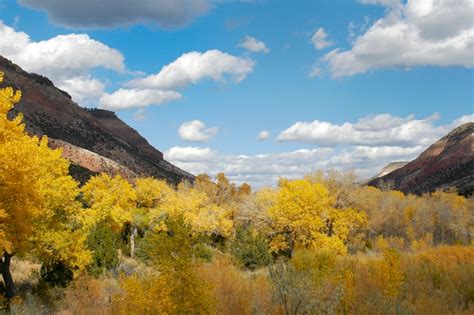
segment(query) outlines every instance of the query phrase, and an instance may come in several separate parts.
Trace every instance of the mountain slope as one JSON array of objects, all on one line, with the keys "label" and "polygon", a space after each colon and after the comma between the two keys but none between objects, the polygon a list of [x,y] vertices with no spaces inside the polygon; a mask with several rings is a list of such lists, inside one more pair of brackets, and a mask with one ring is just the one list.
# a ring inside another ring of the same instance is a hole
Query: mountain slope
[{"label": "mountain slope", "polygon": [[369,182],[376,179],[384,176],[404,166],[410,162],[404,161],[399,161],[397,162],[392,162],[383,167],[379,173],[371,178],[366,181]]},{"label": "mountain slope", "polygon": [[461,195],[470,195],[474,190],[474,122],[461,125],[432,145],[417,158],[404,166],[384,176],[371,180],[368,184],[374,186],[381,186],[383,182],[393,184],[395,189],[408,193],[421,194],[427,192],[431,192],[441,188],[456,187]]},{"label": "mountain slope", "polygon": [[50,80],[40,75],[27,73],[7,59],[0,56],[0,71],[5,73],[3,86],[11,86],[22,91],[22,99],[10,113],[12,117],[22,112],[28,133],[40,136],[47,135],[51,140],[51,147],[64,147],[63,156],[70,159],[74,165],[79,166],[73,169],[88,170],[93,173],[103,171],[122,174],[126,177],[143,176],[151,176],[165,179],[172,183],[177,183],[183,180],[193,180],[194,176],[182,170],[163,159],[163,154],[148,143],[141,135],[118,118],[113,112],[104,110],[82,108],[72,101],[70,96],[65,92],[56,88]]}]

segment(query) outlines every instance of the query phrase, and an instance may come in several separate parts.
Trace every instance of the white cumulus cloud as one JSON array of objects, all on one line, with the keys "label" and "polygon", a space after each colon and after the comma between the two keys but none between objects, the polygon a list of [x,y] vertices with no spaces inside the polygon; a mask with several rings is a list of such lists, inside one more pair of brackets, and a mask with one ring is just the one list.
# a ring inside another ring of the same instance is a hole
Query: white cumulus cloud
[{"label": "white cumulus cloud", "polygon": [[417,119],[412,115],[404,118],[391,115],[392,114],[382,114],[361,118],[355,123],[346,122],[341,124],[334,124],[330,122],[315,120],[311,122],[297,122],[285,130],[280,133],[277,139],[280,141],[297,141],[326,146],[353,145],[378,146],[384,145],[395,146],[407,146],[428,145],[453,128],[452,124],[446,125],[436,126],[435,123],[439,118],[437,113],[423,119]]},{"label": "white cumulus cloud", "polygon": [[327,34],[324,28],[320,27],[314,33],[311,38],[311,41],[314,46],[317,50],[320,50],[324,49],[333,45],[333,42],[327,40]]},{"label": "white cumulus cloud", "polygon": [[164,154],[166,159],[172,161],[177,161],[189,163],[206,161],[210,161],[216,154],[214,151],[209,148],[193,147],[194,146],[182,147],[176,146],[167,150]]},{"label": "white cumulus cloud", "polygon": [[239,47],[245,48],[247,50],[251,52],[260,52],[267,53],[271,50],[267,48],[265,43],[256,39],[256,38],[246,35],[243,39],[238,46]]},{"label": "white cumulus cloud", "polygon": [[102,68],[111,70],[121,73],[125,73],[124,57],[119,51],[91,38],[86,34],[75,34],[59,35],[43,41],[33,41],[28,34],[18,31],[11,27],[6,25],[0,20],[0,54],[18,65],[27,71],[37,73],[47,77],[60,88],[69,93],[74,101],[83,104],[93,105],[103,93],[105,84],[97,78],[91,76],[90,71],[96,68]]},{"label": "white cumulus cloud", "polygon": [[163,67],[159,73],[143,78],[130,81],[127,86],[139,88],[174,89],[196,83],[201,80],[208,78],[217,81],[222,81],[228,77],[237,82],[242,81],[253,69],[255,62],[250,59],[237,57],[217,50],[210,50],[203,53],[199,52],[190,52],[184,54],[171,63]]},{"label": "white cumulus cloud", "polygon": [[99,103],[99,107],[104,109],[117,110],[140,107],[147,107],[151,105],[159,105],[166,102],[177,100],[181,98],[181,94],[175,91],[167,91],[148,89],[122,89],[122,88],[110,94],[105,92],[100,98]]},{"label": "white cumulus cloud", "polygon": [[409,160],[415,158],[424,148],[420,146],[411,148],[395,147],[376,147],[358,146],[350,148],[339,149],[327,148],[303,149],[293,151],[252,155],[226,155],[218,153],[209,148],[185,147],[173,147],[165,152],[165,158],[177,166],[194,174],[206,173],[212,176],[222,171],[228,176],[230,180],[238,184],[248,182],[254,187],[275,186],[281,177],[290,178],[298,178],[315,171],[336,169],[342,171],[355,170],[362,180],[377,174],[382,167],[395,160]]},{"label": "white cumulus cloud", "polygon": [[423,1],[415,0],[409,0],[405,3],[391,0],[361,0],[365,3],[383,5],[387,6],[386,16],[378,20],[363,34],[358,37],[350,50],[335,49],[325,55],[322,60],[327,62],[333,77],[344,77],[384,68],[409,68],[419,66],[455,66],[474,67],[474,61],[474,1],[427,0]]},{"label": "white cumulus cloud", "polygon": [[[197,52],[185,53],[170,64],[164,66],[158,74],[131,81],[114,91],[105,93],[105,83],[92,75],[92,70],[99,68],[109,69],[122,74],[129,74],[134,73],[126,69],[124,62],[124,57],[119,51],[91,38],[86,34],[73,34],[59,35],[43,41],[33,41],[29,35],[6,25],[0,19],[0,54],[14,62],[27,71],[37,73],[45,76],[52,80],[55,85],[69,93],[73,100],[82,105],[94,106],[114,110],[146,107],[180,99],[182,95],[174,89],[192,84],[207,78],[217,81],[225,81],[227,78],[240,83],[253,69],[254,61],[250,59],[237,57],[217,50],[210,50],[203,53]],[[177,4],[169,2],[170,7]],[[165,0],[157,2],[165,3]]]},{"label": "white cumulus cloud", "polygon": [[[417,121],[412,126],[415,135],[429,135],[430,141],[399,141],[398,132],[386,132],[417,120],[412,116],[403,118],[385,114],[362,118],[356,123],[330,124],[336,127],[334,131],[337,142],[345,144],[341,146],[322,147],[282,152],[252,155],[222,154],[207,147],[173,147],[165,152],[165,158],[174,164],[194,174],[206,173],[212,176],[222,171],[228,176],[230,180],[238,184],[248,182],[254,187],[275,186],[280,177],[297,178],[318,170],[355,170],[361,180],[365,180],[379,173],[382,167],[393,161],[408,161],[414,159],[431,144],[462,123],[474,121],[474,115],[470,114],[461,117],[448,124],[437,127],[432,125],[438,115],[434,115],[424,120],[421,127]],[[356,137],[340,142],[341,126],[348,126],[349,131],[375,132],[375,136],[371,139],[370,134]],[[380,132],[387,136],[395,135],[394,142],[380,141]],[[427,128],[423,134],[418,130],[423,127]],[[404,132],[409,133],[413,131],[407,127]]]},{"label": "white cumulus cloud", "polygon": [[192,121],[186,122],[181,125],[178,131],[180,138],[185,141],[194,142],[206,142],[216,135],[218,131],[217,127],[206,128],[206,125],[202,122],[198,120],[194,120]]},{"label": "white cumulus cloud", "polygon": [[269,139],[270,135],[270,132],[266,130],[262,130],[258,135],[257,139],[261,141],[265,141],[265,140]]},{"label": "white cumulus cloud", "polygon": [[124,60],[123,56],[119,51],[91,38],[86,34],[75,34],[59,35],[43,41],[32,41],[26,33],[17,31],[0,21],[0,54],[18,64],[27,71],[41,74],[47,76],[57,84],[73,77],[86,76],[91,69],[100,67],[121,72],[125,71]]},{"label": "white cumulus cloud", "polygon": [[89,102],[94,100],[102,96],[104,92],[105,84],[99,80],[90,76],[85,77],[74,77],[66,79],[58,84],[58,88],[67,91],[71,96],[74,101],[81,104]]}]

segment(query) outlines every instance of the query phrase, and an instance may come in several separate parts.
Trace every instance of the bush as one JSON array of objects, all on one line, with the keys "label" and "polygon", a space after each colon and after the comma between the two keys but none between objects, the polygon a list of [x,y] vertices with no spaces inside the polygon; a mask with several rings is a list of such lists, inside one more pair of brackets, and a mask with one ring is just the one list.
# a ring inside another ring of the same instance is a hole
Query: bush
[{"label": "bush", "polygon": [[73,279],[73,272],[71,268],[62,261],[54,261],[43,264],[40,270],[40,279],[49,285],[53,287],[58,286],[65,288]]},{"label": "bush", "polygon": [[[166,287],[169,291],[171,302],[176,307],[177,313],[184,314],[205,314],[212,313],[214,302],[211,295],[211,285],[197,273],[197,269],[199,261],[199,252],[196,246],[196,240],[192,233],[190,227],[185,224],[182,216],[175,219],[168,219],[164,222],[166,229],[157,232],[149,231],[145,236],[140,245],[137,255],[153,266],[160,272],[159,281],[163,281],[167,283]],[[134,292],[138,292],[136,288],[141,286],[140,280],[135,279],[124,283],[130,285]]]},{"label": "bush", "polygon": [[269,265],[272,261],[272,257],[269,252],[265,238],[259,234],[253,232],[250,228],[244,227],[238,227],[236,231],[234,239],[230,242],[230,251],[240,265],[245,268],[252,270]]},{"label": "bush", "polygon": [[97,276],[101,274],[105,271],[116,267],[119,261],[117,247],[119,244],[119,237],[109,226],[102,222],[96,225],[91,231],[87,239],[87,246],[93,252],[92,263],[89,265],[88,270],[91,275]]}]

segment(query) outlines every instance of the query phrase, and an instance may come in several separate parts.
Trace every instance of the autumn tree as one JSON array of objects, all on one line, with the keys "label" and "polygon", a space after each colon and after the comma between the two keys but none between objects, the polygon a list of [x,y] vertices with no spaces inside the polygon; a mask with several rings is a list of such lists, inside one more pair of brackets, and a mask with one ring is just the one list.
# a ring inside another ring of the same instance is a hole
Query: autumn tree
[{"label": "autumn tree", "polygon": [[336,256],[332,253],[323,251],[303,250],[295,251],[295,256],[289,261],[280,258],[276,263],[270,266],[269,271],[269,275],[274,287],[274,298],[283,306],[284,314],[335,314],[342,300],[344,290],[342,284],[335,278],[336,268]]},{"label": "autumn tree", "polygon": [[153,266],[157,268],[160,273],[160,278],[168,284],[167,288],[169,292],[171,300],[176,310],[174,313],[181,314],[207,314],[212,313],[213,307],[213,302],[210,293],[211,288],[205,279],[201,278],[197,272],[199,260],[198,244],[199,240],[193,233],[192,229],[185,221],[182,215],[165,218],[164,229],[157,231],[149,230],[140,245],[139,256]]},{"label": "autumn tree", "polygon": [[142,275],[132,275],[128,277],[122,276],[119,282],[121,290],[120,294],[115,294],[112,299],[112,307],[113,313],[124,314],[128,315],[133,314],[141,315],[146,314],[174,314],[176,311],[176,306],[171,297],[171,292],[170,283],[167,282],[168,279],[163,276],[151,275],[146,277]]},{"label": "autumn tree", "polygon": [[[68,174],[69,162],[61,157],[61,150],[49,150],[47,138],[29,137],[26,133],[21,114],[12,120],[8,119],[7,115],[10,110],[20,99],[21,95],[19,91],[14,92],[12,88],[2,88],[0,92],[0,245],[3,251],[0,263],[0,268],[6,289],[6,296],[10,299],[15,293],[15,288],[10,271],[11,257],[16,254],[31,253],[45,262],[60,261],[76,271],[85,267],[90,260],[90,254],[84,247],[85,237],[82,228],[83,218],[80,211],[80,204],[75,200],[78,193],[78,185]],[[0,83],[4,77],[0,72]]]},{"label": "autumn tree", "polygon": [[159,202],[157,207],[151,209],[149,213],[151,227],[155,229],[160,229],[163,223],[163,218],[169,217],[174,218],[182,217],[186,225],[190,227],[193,233],[198,234],[202,234],[210,236],[217,235],[224,237],[229,236],[232,230],[233,224],[231,219],[229,210],[212,202],[206,194],[186,184],[180,184],[176,191],[168,191]]},{"label": "autumn tree", "polygon": [[150,226],[150,210],[155,209],[154,213],[157,214],[156,210],[165,199],[168,196],[175,193],[173,189],[163,180],[159,180],[150,177],[146,178],[140,178],[135,181],[135,185],[134,187],[136,195],[136,206],[132,211],[130,235],[130,255],[133,259],[136,246],[136,238],[138,235],[139,230],[145,231]]},{"label": "autumn tree", "polygon": [[206,193],[212,203],[215,203],[221,206],[224,205],[228,205],[242,201],[242,199],[250,195],[252,189],[250,185],[246,183],[243,183],[239,186],[237,186],[233,183],[231,183],[224,173],[218,173],[216,177],[215,183],[208,174],[199,174],[196,178],[194,183],[194,187],[199,191]]},{"label": "autumn tree", "polygon": [[132,216],[132,211],[136,204],[136,194],[131,184],[119,175],[112,177],[107,174],[103,173],[93,177],[83,186],[81,190],[85,208],[84,213],[87,220],[86,222],[88,227],[92,227],[101,221],[106,223],[115,230],[120,231],[125,223],[131,222]]},{"label": "autumn tree", "polygon": [[282,179],[279,184],[279,189],[275,198],[274,205],[268,210],[268,214],[274,226],[275,234],[270,244],[273,251],[289,250],[291,255],[296,245],[318,249],[328,249],[341,254],[346,252],[345,244],[352,230],[359,228],[365,224],[366,219],[365,214],[351,208],[338,209],[334,207],[335,201],[325,186],[319,183],[313,183],[305,179],[295,180]]}]

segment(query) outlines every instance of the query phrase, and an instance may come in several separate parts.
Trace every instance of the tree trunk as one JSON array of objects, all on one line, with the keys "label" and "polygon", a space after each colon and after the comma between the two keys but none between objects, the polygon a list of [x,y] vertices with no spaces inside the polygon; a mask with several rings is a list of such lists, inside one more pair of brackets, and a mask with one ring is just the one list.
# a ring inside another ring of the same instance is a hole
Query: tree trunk
[{"label": "tree trunk", "polygon": [[5,287],[5,290],[6,298],[9,299],[16,295],[16,289],[10,270],[10,264],[12,255],[4,251],[3,255],[0,260],[0,271],[2,275]]},{"label": "tree trunk", "polygon": [[138,233],[138,231],[137,227],[132,227],[132,232],[130,236],[130,255],[132,259],[134,257],[135,249],[135,239]]}]

